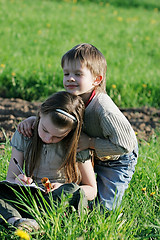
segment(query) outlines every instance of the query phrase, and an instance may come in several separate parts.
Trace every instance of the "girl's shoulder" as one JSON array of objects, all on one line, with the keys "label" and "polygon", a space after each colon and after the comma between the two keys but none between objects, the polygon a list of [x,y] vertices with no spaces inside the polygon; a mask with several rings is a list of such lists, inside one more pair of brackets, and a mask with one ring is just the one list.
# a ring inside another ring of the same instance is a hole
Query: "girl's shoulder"
[{"label": "girl's shoulder", "polygon": [[18,130],[16,130],[11,140],[10,144],[11,146],[16,148],[17,150],[24,151],[24,149],[26,149],[28,145],[32,140],[32,138],[29,138],[18,132]]}]

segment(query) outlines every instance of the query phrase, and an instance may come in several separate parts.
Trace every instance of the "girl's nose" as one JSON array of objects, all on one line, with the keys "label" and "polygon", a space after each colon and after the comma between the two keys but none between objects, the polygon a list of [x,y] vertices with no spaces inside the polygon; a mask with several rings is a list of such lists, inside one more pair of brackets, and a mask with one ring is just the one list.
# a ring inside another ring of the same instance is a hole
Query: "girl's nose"
[{"label": "girl's nose", "polygon": [[50,135],[46,135],[45,138],[45,142],[47,143],[51,143],[52,141],[52,137]]}]

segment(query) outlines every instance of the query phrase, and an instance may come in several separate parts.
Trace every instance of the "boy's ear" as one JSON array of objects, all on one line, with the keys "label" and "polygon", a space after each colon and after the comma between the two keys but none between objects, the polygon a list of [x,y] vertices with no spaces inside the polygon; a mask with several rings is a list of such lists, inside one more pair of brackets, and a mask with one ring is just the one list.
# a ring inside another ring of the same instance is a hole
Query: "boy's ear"
[{"label": "boy's ear", "polygon": [[94,86],[98,86],[101,82],[102,80],[102,76],[100,75],[101,76],[96,76],[96,77],[93,84]]}]

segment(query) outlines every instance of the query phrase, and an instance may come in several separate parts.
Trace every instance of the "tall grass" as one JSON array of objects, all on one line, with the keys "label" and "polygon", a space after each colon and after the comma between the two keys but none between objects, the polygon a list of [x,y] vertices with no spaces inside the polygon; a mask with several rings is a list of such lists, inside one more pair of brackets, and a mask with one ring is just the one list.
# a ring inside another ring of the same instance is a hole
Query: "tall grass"
[{"label": "tall grass", "polygon": [[[31,236],[34,239],[54,240],[52,239],[89,240],[99,240],[103,239],[112,240],[112,239],[117,240],[123,239],[127,240],[144,239],[159,239],[160,235],[160,208],[159,210],[160,202],[160,151],[159,147],[160,135],[158,132],[149,142],[141,141],[138,161],[135,172],[128,188],[124,196],[121,207],[114,211],[108,212],[106,211],[102,212],[99,205],[91,211],[81,212],[80,215],[76,212],[68,214],[63,200],[58,209],[55,209],[54,205],[51,205],[48,212],[43,211],[43,207],[41,213],[36,206],[34,199],[31,199],[28,203],[28,209],[33,215],[41,226],[41,231]],[[1,170],[0,181],[5,179],[11,153],[11,150],[8,139],[5,144],[0,146],[3,150],[3,154],[0,155],[0,168]],[[18,239],[18,237],[14,236],[14,232],[6,230],[3,226],[0,226],[0,239],[5,239],[6,235],[8,239]],[[20,203],[24,205],[24,199],[22,198]],[[40,234],[43,230],[47,233],[44,235]]]},{"label": "tall grass", "polygon": [[159,81],[160,73],[159,64],[160,54],[159,29],[160,25],[159,10],[159,2],[146,0],[122,1],[117,0],[103,1],[57,1],[45,0],[41,1],[37,0],[0,0],[0,20],[1,24],[0,33],[0,95],[4,97],[18,97],[29,100],[42,100],[53,92],[63,89],[62,79],[63,75],[60,65],[60,59],[65,52],[77,44],[84,42],[88,42],[94,45],[103,53],[107,60],[108,65],[107,78],[107,91],[119,107],[133,107],[145,105],[158,107],[160,103],[159,92]]}]

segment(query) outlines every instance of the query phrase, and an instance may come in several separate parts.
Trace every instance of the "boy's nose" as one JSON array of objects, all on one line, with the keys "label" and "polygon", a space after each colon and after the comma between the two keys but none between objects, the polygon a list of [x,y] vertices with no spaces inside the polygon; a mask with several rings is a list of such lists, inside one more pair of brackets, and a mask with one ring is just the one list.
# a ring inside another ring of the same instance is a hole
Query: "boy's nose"
[{"label": "boy's nose", "polygon": [[69,76],[68,78],[68,82],[72,82],[76,80],[75,79],[73,76]]}]

